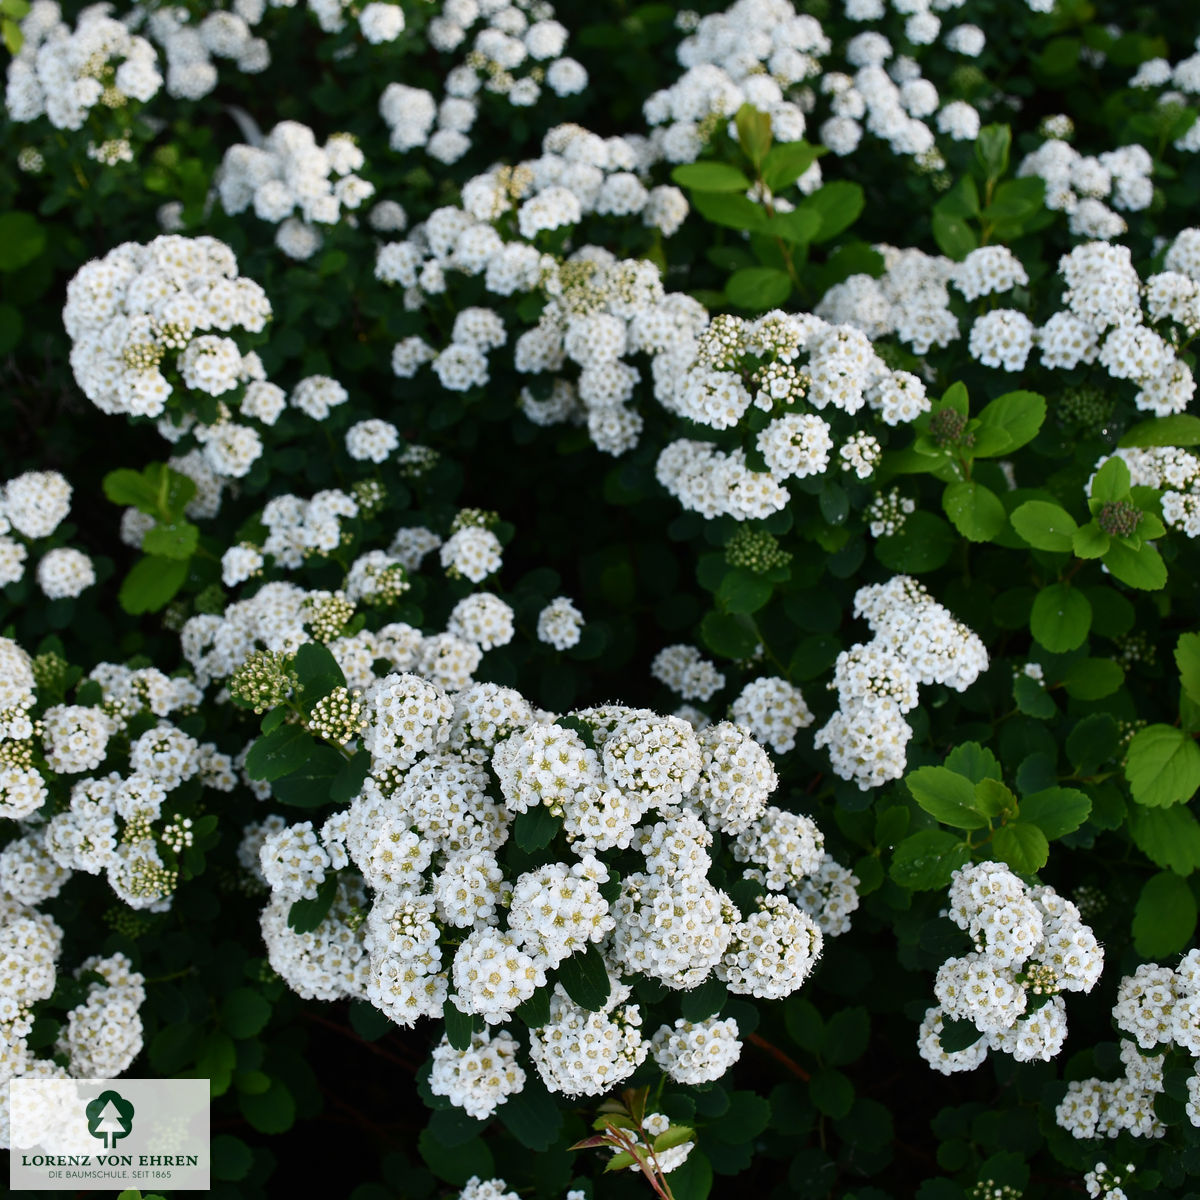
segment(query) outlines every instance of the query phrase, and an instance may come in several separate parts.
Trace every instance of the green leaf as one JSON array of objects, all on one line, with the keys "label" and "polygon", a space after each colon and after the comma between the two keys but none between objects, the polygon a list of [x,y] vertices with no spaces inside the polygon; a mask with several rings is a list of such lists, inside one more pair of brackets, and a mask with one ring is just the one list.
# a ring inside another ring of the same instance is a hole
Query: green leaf
[{"label": "green leaf", "polygon": [[702,192],[692,192],[690,197],[693,207],[707,220],[715,224],[743,231],[761,232],[765,226],[767,215],[762,207],[744,196],[736,193]]},{"label": "green leaf", "polygon": [[1109,535],[1100,528],[1097,522],[1093,520],[1080,528],[1072,535],[1072,548],[1077,556],[1084,559],[1093,559],[1102,557],[1110,548],[1111,542]]},{"label": "green leaf", "polygon": [[943,493],[942,506],[954,525],[963,536],[974,542],[986,542],[992,540],[1005,526],[1007,518],[1002,502],[990,489],[974,481],[960,481],[948,485]]},{"label": "green leaf", "polygon": [[777,193],[800,178],[827,149],[823,147],[810,145],[806,141],[778,143],[771,147],[762,164],[763,181],[773,193]]},{"label": "green leaf", "polygon": [[1090,798],[1082,792],[1071,788],[1053,787],[1023,797],[1020,806],[1020,821],[1035,824],[1049,841],[1060,838],[1082,826],[1090,814],[1092,806]]},{"label": "green leaf", "polygon": [[866,1007],[856,1006],[838,1010],[828,1023],[824,1040],[824,1058],[827,1063],[837,1066],[854,1062],[866,1051],[870,1033],[870,1019]]},{"label": "green leaf", "polygon": [[333,784],[345,765],[346,759],[331,746],[314,743],[314,748],[304,762],[296,769],[273,781],[272,791],[276,799],[282,803],[303,808],[322,807],[330,802]]},{"label": "green leaf", "polygon": [[875,556],[882,565],[896,572],[918,574],[943,566],[959,543],[951,525],[934,514],[919,510],[907,518],[901,531],[896,535],[878,539],[875,544]]},{"label": "green leaf", "polygon": [[187,577],[188,562],[156,556],[145,556],[135,563],[123,582],[118,593],[118,601],[125,612],[134,615],[157,611],[165,607],[181,588]]},{"label": "green leaf", "polygon": [[1046,835],[1038,826],[1022,820],[1002,826],[993,833],[992,848],[999,859],[1021,874],[1033,874],[1045,866],[1050,851]]},{"label": "green leaf", "polygon": [[473,1017],[459,1009],[453,997],[446,997],[443,1008],[443,1020],[446,1035],[450,1045],[460,1052],[470,1048],[473,1030]]},{"label": "green leaf", "polygon": [[1200,750],[1193,738],[1179,728],[1163,724],[1153,724],[1137,732],[1130,743],[1125,762],[1125,772],[1134,801],[1150,807],[1167,806],[1189,801],[1200,787]]},{"label": "green leaf", "polygon": [[239,1105],[243,1115],[253,1128],[262,1133],[271,1134],[284,1133],[291,1128],[295,1120],[295,1102],[289,1089],[279,1080],[274,1079],[267,1091],[255,1094],[239,1093]]},{"label": "green leaf", "polygon": [[349,804],[359,795],[370,769],[371,757],[369,750],[361,749],[341,767],[330,788],[330,801],[339,804]]},{"label": "green leaf", "polygon": [[244,767],[248,776],[254,780],[272,781],[299,768],[316,749],[317,744],[310,734],[299,724],[281,726],[256,739],[246,756]]},{"label": "green leaf", "polygon": [[1124,669],[1112,659],[1086,658],[1072,663],[1063,679],[1064,686],[1068,694],[1076,699],[1092,701],[1103,698],[1117,691],[1124,682]]},{"label": "green leaf", "polygon": [[300,685],[300,703],[306,714],[310,714],[317,701],[327,696],[337,688],[346,686],[345,676],[333,655],[325,644],[314,642],[306,642],[299,647],[293,659],[293,669]]},{"label": "green leaf", "polygon": [[1033,547],[1047,551],[1068,552],[1072,551],[1072,539],[1079,526],[1066,510],[1055,504],[1041,501],[1027,501],[1012,512],[1010,519],[1014,528],[1021,537]]},{"label": "green leaf", "polygon": [[610,982],[603,956],[594,944],[589,944],[584,950],[576,952],[563,961],[558,968],[558,981],[573,1001],[581,1007],[589,1011],[601,1011],[610,994]]},{"label": "green leaf", "polygon": [[287,922],[289,927],[298,934],[305,934],[315,931],[323,923],[329,912],[337,892],[337,876],[329,873],[319,886],[315,898],[303,898],[294,902],[290,907]]},{"label": "green leaf", "polygon": [[955,261],[961,261],[979,245],[978,237],[962,216],[943,211],[934,210],[931,221],[934,241],[943,254]]},{"label": "green leaf", "polygon": [[725,984],[714,976],[710,976],[705,982],[681,995],[681,1015],[689,1022],[696,1023],[718,1014],[728,997],[728,990]]},{"label": "green leaf", "polygon": [[1163,808],[1148,808],[1134,803],[1128,810],[1128,827],[1133,841],[1152,862],[1181,876],[1185,876],[1200,868],[1200,823],[1186,805],[1179,805]]},{"label": "green leaf", "polygon": [[[210,1146],[213,1178],[227,1182],[236,1182],[242,1180],[248,1173],[253,1163],[253,1151],[239,1138],[226,1134],[217,1134],[212,1139]],[[137,1197],[139,1193],[131,1192],[126,1194]]]},{"label": "green leaf", "polygon": [[894,882],[910,890],[933,890],[947,887],[954,870],[966,864],[970,859],[970,851],[966,842],[945,830],[924,830],[906,838],[896,847],[889,873]]},{"label": "green leaf", "polygon": [[1101,504],[1108,502],[1126,500],[1130,497],[1131,478],[1128,467],[1121,458],[1115,456],[1110,458],[1097,472],[1093,480],[1090,495],[1090,499]]},{"label": "green leaf", "polygon": [[709,612],[701,622],[701,636],[706,646],[714,653],[720,656],[740,661],[752,657],[759,644],[759,638],[750,619],[746,615]]},{"label": "green leaf", "polygon": [[1002,779],[1002,770],[998,760],[993,752],[976,742],[966,742],[954,748],[946,757],[944,766],[977,784],[985,778],[998,781]]},{"label": "green leaf", "polygon": [[418,1137],[418,1149],[422,1159],[435,1176],[449,1184],[462,1187],[473,1175],[485,1180],[495,1175],[495,1166],[491,1151],[483,1138],[475,1137],[464,1143],[451,1147],[441,1144],[427,1127]]},{"label": "green leaf", "polygon": [[557,1139],[563,1124],[563,1114],[554,1099],[540,1082],[527,1076],[526,1083],[520,1092],[509,1097],[497,1110],[497,1118],[525,1148],[538,1154],[547,1151]]},{"label": "green leaf", "polygon": [[1030,623],[1031,632],[1038,642],[1053,653],[1062,653],[1076,649],[1086,640],[1090,628],[1092,613],[1090,602],[1081,591],[1067,584],[1059,583],[1043,588],[1034,600]]},{"label": "green leaf", "polygon": [[975,142],[975,159],[983,177],[988,180],[998,180],[1005,174],[1008,168],[1012,138],[1010,126],[1001,124],[991,124],[981,129]]},{"label": "green leaf", "polygon": [[671,171],[671,179],[682,187],[710,193],[745,192],[751,188],[752,182],[743,172],[730,164],[713,161],[705,161],[677,166]]},{"label": "green leaf", "polygon": [[42,253],[46,245],[47,235],[46,230],[33,215],[24,212],[12,211],[0,214],[0,271],[7,272],[16,270],[30,263]]},{"label": "green leaf", "polygon": [[974,788],[976,808],[988,818],[995,818],[1004,813],[1015,815],[1019,809],[1017,799],[1011,789],[996,779],[986,778],[975,783]]},{"label": "green leaf", "polygon": [[954,1053],[968,1048],[978,1042],[983,1035],[980,1031],[970,1020],[963,1018],[944,1018],[942,1029],[938,1038],[941,1048],[948,1053]]},{"label": "green leaf", "polygon": [[1045,419],[1047,409],[1044,397],[1034,392],[1018,390],[1000,396],[988,403],[978,415],[979,424],[975,431],[976,440],[973,449],[974,457],[990,457],[1007,454],[1031,441],[1037,434]]},{"label": "green leaf", "polygon": [[1174,873],[1161,872],[1151,877],[1144,885],[1135,907],[1132,929],[1135,949],[1143,958],[1158,960],[1183,950],[1190,941],[1196,925],[1197,913],[1196,901],[1186,881]]},{"label": "green leaf", "polygon": [[1132,447],[1167,446],[1189,447],[1200,445],[1200,417],[1189,414],[1177,414],[1145,421],[1129,429],[1119,440],[1118,446],[1123,448]]},{"label": "green leaf", "polygon": [[534,994],[514,1010],[514,1015],[532,1029],[540,1028],[550,1020],[550,998],[552,994],[552,987],[545,986],[536,990]]},{"label": "green leaf", "polygon": [[550,812],[544,805],[536,804],[524,812],[518,814],[513,824],[513,836],[518,846],[527,853],[532,853],[549,845],[561,827],[561,821]]},{"label": "green leaf", "polygon": [[909,773],[905,778],[906,785],[920,807],[941,822],[953,827],[970,830],[985,827],[988,823],[986,816],[978,809],[974,783],[949,769],[937,766],[926,766]]},{"label": "green leaf", "polygon": [[102,484],[105,495],[114,504],[136,508],[149,515],[155,515],[157,507],[158,497],[157,489],[147,477],[145,473],[129,469],[118,469],[105,474]]},{"label": "green leaf", "polygon": [[850,1080],[840,1071],[833,1067],[821,1067],[812,1074],[809,1083],[809,1093],[814,1106],[822,1113],[835,1119],[843,1117],[850,1111],[854,1100],[854,1087]]},{"label": "green leaf", "polygon": [[222,1006],[222,1021],[225,1029],[235,1039],[251,1038],[262,1030],[270,1018],[272,1010],[271,1004],[256,990],[246,987],[239,987],[228,993]]},{"label": "green leaf", "polygon": [[735,122],[738,133],[739,144],[749,160],[757,167],[761,165],[771,146],[773,140],[770,115],[758,109],[751,104],[745,103],[740,107],[735,116]]},{"label": "green leaf", "polygon": [[1113,576],[1128,586],[1143,590],[1158,590],[1165,586],[1167,578],[1167,569],[1157,549],[1148,542],[1144,542],[1136,551],[1118,541],[1114,540],[1104,554],[1102,560]]},{"label": "green leaf", "polygon": [[652,1147],[656,1154],[683,1144],[693,1139],[696,1133],[691,1127],[680,1125],[674,1125],[655,1137],[652,1143]]},{"label": "green leaf", "polygon": [[763,311],[783,305],[791,294],[792,282],[786,272],[769,267],[749,267],[733,272],[726,284],[725,293],[730,302],[738,307],[755,311]]},{"label": "green leaf", "polygon": [[820,230],[812,241],[819,242],[828,241],[853,224],[863,210],[865,203],[864,191],[858,184],[846,181],[835,181],[825,184],[797,207],[815,213],[821,218]]},{"label": "green leaf", "polygon": [[815,239],[821,227],[821,218],[815,213],[801,208],[788,213],[778,214],[769,218],[766,223],[765,232],[770,235],[798,245],[807,245]]},{"label": "green leaf", "polygon": [[166,558],[185,560],[190,558],[197,548],[199,536],[199,527],[189,522],[181,521],[176,523],[156,524],[143,535],[142,548],[147,554],[162,556]]},{"label": "green leaf", "polygon": [[770,600],[774,586],[760,576],[745,568],[733,568],[726,573],[716,593],[717,602],[725,612],[749,614],[758,611]]},{"label": "green leaf", "polygon": [[1183,633],[1177,643],[1174,656],[1183,689],[1195,702],[1200,703],[1200,633]]},{"label": "green leaf", "polygon": [[1024,178],[1002,181],[995,190],[992,201],[982,213],[985,220],[993,222],[1021,222],[1037,214],[1043,207],[1045,191],[1044,181],[1039,176],[1029,176]]},{"label": "green leaf", "polygon": [[813,1003],[795,992],[786,1002],[784,1008],[784,1021],[789,1036],[794,1043],[809,1053],[816,1054],[822,1051],[825,1035],[825,1027],[821,1016]]},{"label": "green leaf", "polygon": [[1083,718],[1074,728],[1066,740],[1066,751],[1068,759],[1079,775],[1089,775],[1096,771],[1102,763],[1107,762],[1116,752],[1118,741],[1117,727],[1114,718],[1106,713],[1096,713]]}]

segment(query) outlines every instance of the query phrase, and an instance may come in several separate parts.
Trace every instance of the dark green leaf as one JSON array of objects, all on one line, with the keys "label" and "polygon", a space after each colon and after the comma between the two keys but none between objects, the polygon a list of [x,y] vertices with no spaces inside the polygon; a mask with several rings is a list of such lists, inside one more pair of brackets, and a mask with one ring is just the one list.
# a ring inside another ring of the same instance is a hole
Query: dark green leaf
[{"label": "dark green leaf", "polygon": [[297,900],[290,907],[288,917],[288,926],[299,935],[315,931],[322,924],[329,912],[337,892],[337,875],[328,875],[319,886],[316,897]]},{"label": "dark green leaf", "polygon": [[1157,549],[1148,542],[1143,543],[1136,551],[1114,539],[1103,555],[1103,562],[1115,578],[1131,587],[1143,590],[1158,590],[1165,586],[1167,575],[1166,567]]},{"label": "dark green leaf", "polygon": [[943,254],[955,261],[962,261],[969,253],[978,248],[978,237],[962,216],[956,215],[943,211],[935,211],[932,216],[932,231],[935,242]]},{"label": "dark green leaf", "polygon": [[518,846],[529,854],[545,847],[551,842],[561,826],[560,819],[554,816],[544,805],[536,804],[526,811],[518,814],[513,824],[513,835]]},{"label": "dark green leaf", "polygon": [[246,986],[235,989],[226,996],[222,1009],[223,1026],[234,1039],[243,1039],[252,1037],[263,1029],[271,1015],[271,1004],[258,992]]},{"label": "dark green leaf", "polygon": [[992,844],[993,849],[999,859],[1021,874],[1034,874],[1046,865],[1049,849],[1047,837],[1039,827],[1022,820],[1001,827],[994,832]]},{"label": "dark green leaf", "polygon": [[1195,702],[1200,703],[1200,633],[1185,633],[1180,636],[1174,652],[1174,657],[1180,676],[1182,688]]},{"label": "dark green leaf", "polygon": [[609,997],[610,991],[610,981],[603,957],[595,945],[589,944],[584,950],[574,953],[561,963],[558,969],[558,981],[573,1001],[588,1011],[600,1011]]},{"label": "dark green leaf", "polygon": [[762,168],[764,182],[773,193],[777,193],[795,181],[808,170],[825,149],[802,141],[777,144],[772,147],[765,157]]},{"label": "dark green leaf", "polygon": [[350,804],[359,794],[370,770],[371,754],[364,749],[356,752],[352,758],[346,761],[334,778],[330,790],[330,800],[338,804]]},{"label": "dark green leaf", "polygon": [[716,594],[717,603],[727,612],[749,614],[757,611],[769,601],[773,590],[772,584],[746,568],[737,567],[728,571],[722,580]]},{"label": "dark green leaf", "polygon": [[299,724],[280,726],[256,739],[247,753],[244,766],[247,775],[253,780],[272,781],[299,768],[317,748],[317,744],[310,734]]},{"label": "dark green leaf", "polygon": [[989,822],[977,806],[975,787],[970,780],[945,767],[927,766],[911,772],[905,777],[905,783],[919,806],[942,823],[958,828],[970,830],[985,827]]},{"label": "dark green leaf", "polygon": [[810,1097],[815,1107],[826,1116],[837,1118],[844,1117],[850,1110],[854,1100],[854,1087],[850,1080],[840,1071],[833,1067],[821,1067],[812,1074],[809,1085]]},{"label": "dark green leaf", "polygon": [[1145,882],[1135,907],[1132,929],[1135,948],[1142,957],[1148,959],[1160,959],[1183,950],[1190,941],[1196,925],[1197,913],[1196,901],[1186,881],[1174,873],[1161,871]]},{"label": "dark green leaf", "polygon": [[954,1053],[968,1048],[978,1042],[983,1035],[971,1021],[964,1018],[943,1019],[943,1025],[938,1039],[942,1049],[948,1053]]},{"label": "dark green leaf", "polygon": [[725,293],[731,303],[740,308],[759,312],[782,306],[791,294],[792,282],[786,272],[770,267],[749,267],[733,272],[726,284]]},{"label": "dark green leaf", "polygon": [[1187,876],[1200,867],[1200,824],[1187,806],[1179,805],[1163,808],[1148,808],[1134,803],[1128,810],[1128,827],[1134,842],[1156,866],[1168,869],[1178,875]]},{"label": "dark green leaf", "polygon": [[1072,538],[1078,528],[1077,524],[1067,511],[1056,504],[1040,501],[1028,501],[1014,510],[1010,518],[1012,525],[1020,536],[1033,547],[1049,551],[1071,552],[1072,548]]},{"label": "dark green leaf", "polygon": [[443,1017],[445,1032],[450,1045],[458,1051],[465,1051],[470,1047],[473,1033],[473,1017],[469,1014],[463,1013],[457,1006],[453,997],[447,997],[443,1009]]},{"label": "dark green leaf", "polygon": [[1126,755],[1125,772],[1134,801],[1151,807],[1172,805],[1190,800],[1200,788],[1200,749],[1193,738],[1179,728],[1163,724],[1153,724],[1137,732],[1131,741]]},{"label": "dark green leaf", "polygon": [[973,451],[975,457],[990,457],[1007,454],[1031,441],[1041,428],[1046,416],[1046,401],[1040,394],[1028,391],[1014,391],[998,397],[987,404],[979,414]]},{"label": "dark green leaf", "polygon": [[1188,447],[1200,445],[1200,417],[1184,413],[1145,421],[1127,430],[1117,444],[1121,447],[1173,446]]},{"label": "dark green leaf", "polygon": [[1000,764],[993,752],[976,742],[968,742],[953,748],[945,759],[944,767],[977,783],[986,777],[998,781],[1002,779],[1002,772]]},{"label": "dark green leaf", "polygon": [[889,873],[894,882],[911,890],[930,890],[946,888],[954,870],[966,864],[970,859],[970,850],[964,841],[945,830],[924,830],[906,838],[896,847]]},{"label": "dark green leaf", "polygon": [[1032,634],[1042,646],[1054,653],[1063,653],[1078,648],[1086,640],[1091,624],[1091,606],[1083,592],[1066,584],[1059,583],[1043,588],[1036,598],[1032,608],[1030,626]]},{"label": "dark green leaf", "polygon": [[919,510],[907,518],[901,531],[894,536],[879,538],[875,545],[875,554],[880,563],[893,571],[917,574],[935,569],[944,565],[959,542],[949,523],[931,513]]},{"label": "dark green leaf", "polygon": [[821,219],[820,229],[812,241],[819,242],[829,241],[855,222],[865,206],[865,197],[862,189],[858,184],[846,181],[834,181],[825,184],[800,204],[798,208],[816,213]]},{"label": "dark green leaf", "polygon": [[135,563],[122,584],[118,596],[119,603],[126,612],[135,615],[157,611],[165,607],[181,588],[187,576],[188,564],[184,561],[156,556],[145,556]]},{"label": "dark green leaf", "polygon": [[1023,797],[1020,806],[1021,823],[1032,823],[1040,829],[1048,840],[1058,839],[1079,828],[1087,819],[1091,811],[1091,800],[1083,793],[1071,788],[1054,787]]},{"label": "dark green leaf", "polygon": [[300,702],[306,713],[310,714],[314,705],[337,688],[346,686],[345,676],[328,647],[316,642],[306,642],[299,647],[294,657],[293,668],[301,689]]},{"label": "dark green leaf", "polygon": [[239,1105],[243,1115],[253,1128],[264,1134],[284,1133],[292,1127],[296,1115],[294,1098],[288,1088],[277,1079],[272,1081],[267,1091],[255,1094],[239,1093]]},{"label": "dark green leaf", "polygon": [[175,523],[157,524],[148,530],[143,537],[142,548],[147,554],[161,556],[165,558],[185,560],[191,557],[198,545],[199,533],[198,527],[185,520]]},{"label": "dark green leaf", "polygon": [[11,210],[0,215],[0,271],[7,272],[16,270],[37,258],[46,246],[46,230],[32,214]]},{"label": "dark green leaf", "polygon": [[1074,698],[1084,700],[1096,700],[1107,696],[1118,690],[1124,681],[1124,670],[1118,663],[1110,659],[1086,658],[1073,663],[1062,680],[1068,694]]},{"label": "dark green leaf", "polygon": [[549,1149],[557,1139],[563,1124],[563,1115],[554,1099],[541,1084],[539,1080],[527,1077],[525,1085],[520,1092],[508,1098],[497,1110],[497,1117],[515,1138],[530,1151],[541,1153]]},{"label": "dark green leaf", "polygon": [[726,163],[711,161],[705,161],[681,165],[674,168],[671,173],[672,180],[680,186],[695,190],[712,193],[735,192],[746,192],[752,186],[751,181],[738,168]]},{"label": "dark green leaf", "polygon": [[1007,518],[1002,502],[990,489],[974,481],[958,481],[947,486],[943,494],[942,502],[943,508],[958,531],[971,542],[986,542],[992,540],[1005,526]]},{"label": "dark green leaf", "polygon": [[315,744],[311,753],[301,765],[291,772],[273,781],[272,791],[276,799],[285,804],[306,808],[320,807],[330,802],[333,784],[343,768],[347,760],[329,745]]},{"label": "dark green leaf", "polygon": [[728,996],[727,986],[713,975],[708,980],[691,990],[681,994],[681,1015],[689,1022],[696,1023],[704,1020],[719,1013]]}]

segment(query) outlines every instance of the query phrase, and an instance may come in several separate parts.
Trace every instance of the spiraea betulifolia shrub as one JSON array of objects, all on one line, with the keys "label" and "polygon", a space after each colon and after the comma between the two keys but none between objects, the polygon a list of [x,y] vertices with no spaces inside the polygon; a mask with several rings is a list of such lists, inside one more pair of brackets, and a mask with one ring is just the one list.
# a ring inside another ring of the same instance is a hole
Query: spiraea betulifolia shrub
[{"label": "spiraea betulifolia shrub", "polygon": [[[1200,950],[1195,948],[1200,847],[1200,423],[1194,374],[1200,318],[1200,16],[1183,0],[709,0],[697,5],[459,0],[95,4],[0,0],[6,64],[0,230],[0,1078],[195,1077],[211,1081],[214,1194],[240,1200],[315,1185],[355,1200],[603,1200],[638,1195],[697,1200],[749,1186],[769,1198],[1188,1197],[1200,1192]],[[57,1111],[11,1112],[2,1090],[3,1144],[32,1145]]]}]

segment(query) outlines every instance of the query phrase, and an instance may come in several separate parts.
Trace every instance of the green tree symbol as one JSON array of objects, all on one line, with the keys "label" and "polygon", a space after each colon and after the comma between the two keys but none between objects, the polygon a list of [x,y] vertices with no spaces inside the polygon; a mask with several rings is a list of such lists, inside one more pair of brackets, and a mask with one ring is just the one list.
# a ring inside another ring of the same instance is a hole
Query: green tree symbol
[{"label": "green tree symbol", "polygon": [[89,1132],[92,1136],[103,1140],[106,1149],[113,1149],[117,1140],[127,1136],[131,1132],[135,1106],[114,1090],[106,1090],[88,1104],[85,1109]]}]

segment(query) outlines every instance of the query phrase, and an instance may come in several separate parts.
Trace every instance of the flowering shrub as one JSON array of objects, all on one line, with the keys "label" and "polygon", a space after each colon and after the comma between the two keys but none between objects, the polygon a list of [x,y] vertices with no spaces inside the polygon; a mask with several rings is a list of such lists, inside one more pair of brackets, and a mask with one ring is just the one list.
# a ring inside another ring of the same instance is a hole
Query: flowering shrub
[{"label": "flowering shrub", "polygon": [[[242,1199],[305,1185],[352,1197],[704,1200],[744,1185],[771,1197],[1192,1196],[1200,1172],[1200,961],[1196,938],[1200,775],[1200,442],[1194,342],[1200,329],[1200,26],[1191,5],[1032,0],[712,0],[690,7],[532,0],[143,4],[0,0],[6,64],[0,230],[0,1079],[191,1075],[211,1081],[214,1194]],[[0,1142],[34,1143],[54,1109],[12,1113],[2,1090]]]}]

